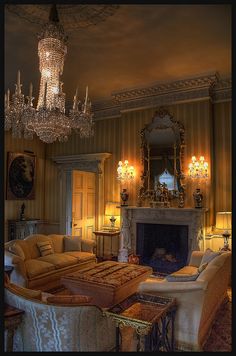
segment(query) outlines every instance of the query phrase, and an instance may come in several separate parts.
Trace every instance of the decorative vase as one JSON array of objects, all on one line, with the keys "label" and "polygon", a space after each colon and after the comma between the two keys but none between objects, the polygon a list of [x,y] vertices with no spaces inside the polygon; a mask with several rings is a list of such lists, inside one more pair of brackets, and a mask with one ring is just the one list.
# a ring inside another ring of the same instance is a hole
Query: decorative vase
[{"label": "decorative vase", "polygon": [[200,188],[197,188],[193,194],[194,199],[195,203],[195,208],[202,208],[202,204],[203,196],[200,190]]},{"label": "decorative vase", "polygon": [[128,205],[127,202],[129,195],[127,191],[127,189],[123,189],[121,193],[120,194],[121,199],[123,203],[122,202],[121,206],[126,206]]}]

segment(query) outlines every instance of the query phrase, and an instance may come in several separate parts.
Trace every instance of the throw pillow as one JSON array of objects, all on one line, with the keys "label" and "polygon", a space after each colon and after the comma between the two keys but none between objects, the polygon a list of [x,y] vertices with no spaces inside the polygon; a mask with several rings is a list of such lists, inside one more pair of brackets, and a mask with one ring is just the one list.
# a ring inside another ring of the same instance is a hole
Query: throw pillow
[{"label": "throw pillow", "polygon": [[171,275],[166,276],[166,280],[170,282],[183,282],[194,281],[198,278],[199,274],[198,271],[196,274],[192,275],[184,275],[180,276],[179,274],[179,276],[170,274]]},{"label": "throw pillow", "polygon": [[167,276],[166,275],[166,280],[170,282],[178,282],[176,281],[184,282],[193,281],[197,279],[199,275],[198,269],[196,267],[190,266],[185,266],[179,270]]},{"label": "throw pillow", "polygon": [[200,273],[207,267],[208,263],[206,262],[202,264],[198,267],[198,272]]},{"label": "throw pillow", "polygon": [[16,242],[10,246],[9,247],[9,251],[14,254],[20,257],[24,260],[25,260],[25,256],[24,252],[17,242]]},{"label": "throw pillow", "polygon": [[75,251],[81,251],[81,238],[78,236],[64,236],[64,252]]},{"label": "throw pillow", "polygon": [[42,256],[46,256],[54,253],[51,243],[47,241],[43,241],[41,242],[37,242],[37,245],[39,249],[41,257]]},{"label": "throw pillow", "polygon": [[211,261],[216,257],[220,255],[220,252],[216,252],[212,251],[209,247],[208,250],[207,248],[203,255],[200,266],[205,263],[209,263]]},{"label": "throw pillow", "polygon": [[41,291],[39,290],[32,290],[27,288],[21,287],[23,286],[16,285],[12,283],[11,282],[8,286],[8,289],[13,292],[17,294],[18,295],[28,298],[30,298],[34,299],[41,300]]},{"label": "throw pillow", "polygon": [[55,296],[51,296],[47,297],[47,302],[50,304],[72,305],[78,304],[77,305],[89,304],[93,298],[89,296],[81,295],[53,295]]}]

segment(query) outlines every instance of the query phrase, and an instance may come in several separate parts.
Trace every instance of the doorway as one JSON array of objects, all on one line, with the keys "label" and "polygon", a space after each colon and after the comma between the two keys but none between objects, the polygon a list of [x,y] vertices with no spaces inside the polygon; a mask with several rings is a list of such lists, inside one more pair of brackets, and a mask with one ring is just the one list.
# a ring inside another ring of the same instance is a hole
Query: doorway
[{"label": "doorway", "polygon": [[95,229],[95,184],[96,180],[95,173],[76,170],[72,170],[72,235],[87,239],[93,239],[93,232]]}]

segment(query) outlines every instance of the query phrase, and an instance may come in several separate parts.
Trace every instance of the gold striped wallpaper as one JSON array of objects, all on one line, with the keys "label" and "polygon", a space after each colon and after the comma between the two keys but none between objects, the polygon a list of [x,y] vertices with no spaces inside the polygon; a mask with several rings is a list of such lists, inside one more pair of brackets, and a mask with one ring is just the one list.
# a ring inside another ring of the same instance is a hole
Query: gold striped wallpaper
[{"label": "gold striped wallpaper", "polygon": [[232,156],[231,149],[232,145],[231,128],[232,120],[231,103],[226,102],[222,102],[214,105],[214,126],[215,168],[214,172],[215,180],[215,211],[231,211],[232,207],[232,163]]},{"label": "gold striped wallpaper", "polygon": [[[59,221],[59,181],[57,168],[51,159],[52,156],[91,153],[108,152],[112,153],[112,157],[105,161],[105,201],[120,201],[119,192],[126,186],[121,186],[116,177],[116,172],[118,161],[128,159],[130,164],[135,167],[136,175],[134,183],[127,187],[130,194],[129,205],[136,205],[141,170],[140,153],[140,138],[139,133],[146,123],[150,122],[157,108],[147,109],[122,113],[121,117],[101,120],[95,122],[95,137],[88,139],[80,139],[79,135],[72,135],[66,143],[43,144],[37,139],[33,141],[19,140],[12,139],[7,132],[6,137],[5,151],[22,151],[26,149],[34,151],[37,156],[37,176],[36,199],[32,201],[27,201],[25,213],[30,217],[44,218],[53,221]],[[215,211],[231,209],[231,143],[230,139],[231,125],[231,102],[218,103],[213,106],[209,100],[205,100],[172,105],[166,107],[177,121],[182,122],[185,128],[185,163],[184,168],[186,188],[186,202],[185,207],[194,207],[193,194],[194,189],[198,186],[198,182],[192,181],[187,177],[188,164],[193,154],[198,156],[203,155],[209,164],[210,178],[200,186],[204,193],[204,204],[208,209],[206,226],[214,225]],[[5,201],[5,219],[17,218],[22,201]],[[212,168],[215,161],[215,169]],[[44,162],[44,152],[46,157]]]},{"label": "gold striped wallpaper", "polygon": [[11,132],[5,132],[5,156],[4,154],[5,161],[5,174],[4,195],[6,198],[6,188],[7,166],[7,152],[24,153],[24,150],[32,151],[36,156],[36,161],[35,200],[5,200],[5,240],[7,236],[7,220],[12,219],[19,219],[20,213],[20,208],[23,202],[25,203],[25,218],[34,218],[45,219],[45,195],[44,197],[45,189],[45,145],[37,138],[33,140],[16,139],[12,137]]}]

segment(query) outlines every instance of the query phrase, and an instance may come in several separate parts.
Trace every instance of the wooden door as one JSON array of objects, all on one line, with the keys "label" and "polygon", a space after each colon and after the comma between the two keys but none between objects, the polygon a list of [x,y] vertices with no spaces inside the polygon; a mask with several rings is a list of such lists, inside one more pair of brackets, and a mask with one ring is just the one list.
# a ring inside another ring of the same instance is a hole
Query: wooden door
[{"label": "wooden door", "polygon": [[80,236],[87,239],[93,239],[93,232],[95,229],[95,173],[79,171],[74,170],[72,173],[72,236]]}]

